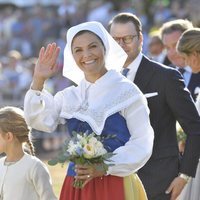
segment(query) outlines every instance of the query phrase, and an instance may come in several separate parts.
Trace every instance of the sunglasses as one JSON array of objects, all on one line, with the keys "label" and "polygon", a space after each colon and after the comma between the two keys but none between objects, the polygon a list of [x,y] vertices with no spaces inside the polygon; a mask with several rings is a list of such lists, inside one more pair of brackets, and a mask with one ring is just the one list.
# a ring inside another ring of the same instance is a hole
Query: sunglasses
[{"label": "sunglasses", "polygon": [[126,35],[128,36],[120,37],[113,37],[114,40],[119,43],[122,39],[123,43],[128,44],[130,44],[133,40],[134,38],[138,36],[139,35]]}]

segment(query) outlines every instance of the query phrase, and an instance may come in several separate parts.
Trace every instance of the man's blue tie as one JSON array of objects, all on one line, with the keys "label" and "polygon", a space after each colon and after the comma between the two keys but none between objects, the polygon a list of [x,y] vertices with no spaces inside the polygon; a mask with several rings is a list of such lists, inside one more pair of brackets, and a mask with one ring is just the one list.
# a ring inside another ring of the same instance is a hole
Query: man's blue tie
[{"label": "man's blue tie", "polygon": [[124,68],[122,71],[122,75],[125,75],[123,76],[127,77],[128,71],[131,69],[127,68]]},{"label": "man's blue tie", "polygon": [[178,68],[178,71],[183,75],[186,70],[185,69],[181,67],[182,68]]}]

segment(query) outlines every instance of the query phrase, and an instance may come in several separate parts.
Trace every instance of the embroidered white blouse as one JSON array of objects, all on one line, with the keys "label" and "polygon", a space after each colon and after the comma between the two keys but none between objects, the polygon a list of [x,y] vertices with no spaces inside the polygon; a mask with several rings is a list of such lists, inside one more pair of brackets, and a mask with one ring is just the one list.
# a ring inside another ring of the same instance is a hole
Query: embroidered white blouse
[{"label": "embroidered white blouse", "polygon": [[51,94],[44,90],[40,92],[30,89],[27,93],[25,97],[24,109],[25,113],[25,119],[30,126],[36,129],[47,132],[52,132],[56,127],[62,118],[70,119],[71,118],[76,118],[82,121],[86,121],[97,135],[100,135],[103,129],[106,119],[111,115],[118,112],[126,119],[128,129],[131,135],[130,139],[125,145],[118,148],[113,152],[117,154],[111,158],[116,165],[109,167],[108,174],[119,176],[127,176],[141,168],[151,156],[153,144],[154,134],[149,119],[149,111],[146,99],[136,85],[114,70],[109,70],[105,75],[100,78],[94,83],[90,83],[83,79],[79,86],[75,87],[73,86],[65,89],[59,92],[53,97]]}]

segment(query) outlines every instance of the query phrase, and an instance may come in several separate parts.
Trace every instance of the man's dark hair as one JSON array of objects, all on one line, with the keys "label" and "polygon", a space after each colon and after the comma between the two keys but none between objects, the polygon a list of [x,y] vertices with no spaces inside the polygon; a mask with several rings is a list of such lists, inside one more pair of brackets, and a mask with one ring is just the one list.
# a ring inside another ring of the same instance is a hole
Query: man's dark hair
[{"label": "man's dark hair", "polygon": [[131,13],[120,13],[117,15],[109,22],[108,29],[110,32],[111,25],[114,23],[125,23],[132,22],[134,24],[138,35],[142,32],[142,26],[141,22],[137,16]]}]

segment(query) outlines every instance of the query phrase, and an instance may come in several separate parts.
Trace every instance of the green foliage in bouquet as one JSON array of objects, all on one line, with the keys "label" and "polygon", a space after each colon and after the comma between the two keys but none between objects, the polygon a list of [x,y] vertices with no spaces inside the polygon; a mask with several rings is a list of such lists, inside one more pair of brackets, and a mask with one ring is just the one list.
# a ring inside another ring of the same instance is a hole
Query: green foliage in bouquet
[{"label": "green foliage in bouquet", "polygon": [[187,136],[183,130],[178,122],[177,122],[176,126],[177,132],[177,138],[178,142],[185,142],[187,137]]}]

